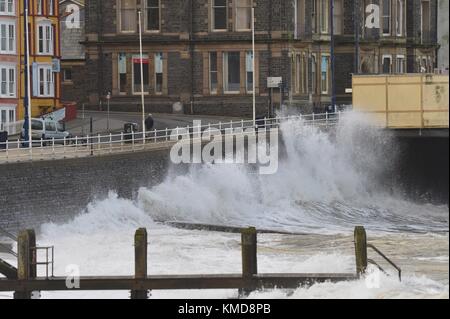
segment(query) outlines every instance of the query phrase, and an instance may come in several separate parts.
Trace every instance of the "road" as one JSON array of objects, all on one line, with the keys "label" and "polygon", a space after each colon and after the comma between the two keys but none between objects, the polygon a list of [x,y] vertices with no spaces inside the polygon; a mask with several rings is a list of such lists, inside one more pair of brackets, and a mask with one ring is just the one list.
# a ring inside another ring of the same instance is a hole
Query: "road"
[{"label": "road", "polygon": [[[109,129],[108,126],[108,117],[107,112],[93,111],[86,111],[84,114],[84,119],[81,111],[80,111],[76,120],[66,123],[66,129],[75,136],[87,135],[89,132],[89,125],[91,116],[93,120],[93,133],[95,134],[112,132],[113,133],[119,133],[123,131],[124,124],[130,122],[137,123],[140,130],[142,121],[142,114],[138,113],[115,112],[111,112],[109,118]],[[212,124],[222,122],[237,121],[241,118],[231,117],[211,116],[197,115],[171,114],[152,114],[154,121],[154,129],[158,130],[171,129],[178,127],[183,127],[192,126],[194,120],[201,120],[203,125]]]}]

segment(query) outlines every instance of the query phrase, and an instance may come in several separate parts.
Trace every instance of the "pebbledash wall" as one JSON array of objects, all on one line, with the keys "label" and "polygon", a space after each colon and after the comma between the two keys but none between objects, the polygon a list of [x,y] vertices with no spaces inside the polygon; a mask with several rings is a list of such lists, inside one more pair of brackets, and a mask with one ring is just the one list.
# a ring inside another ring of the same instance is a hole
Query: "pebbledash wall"
[{"label": "pebbledash wall", "polygon": [[[64,222],[83,212],[87,205],[95,199],[104,199],[110,191],[116,191],[120,197],[134,199],[140,187],[151,187],[162,182],[170,172],[176,174],[184,174],[189,166],[183,165],[171,165],[168,150],[131,153],[98,157],[9,164],[0,164],[0,227],[13,231],[29,227],[37,227],[46,222]],[[417,202],[429,202],[448,205],[449,199],[449,144],[448,129],[442,137],[398,136],[399,159],[396,165],[386,171],[380,178],[381,185],[385,191],[389,190]]]},{"label": "pebbledash wall", "polygon": [[70,159],[50,161],[4,164],[0,165],[0,227],[14,231],[28,227],[36,227],[46,222],[63,222],[81,213],[92,200],[105,198],[110,190],[116,191],[121,197],[132,198],[140,187],[154,185],[160,183],[166,175],[169,165],[168,152],[152,151],[99,157]]}]

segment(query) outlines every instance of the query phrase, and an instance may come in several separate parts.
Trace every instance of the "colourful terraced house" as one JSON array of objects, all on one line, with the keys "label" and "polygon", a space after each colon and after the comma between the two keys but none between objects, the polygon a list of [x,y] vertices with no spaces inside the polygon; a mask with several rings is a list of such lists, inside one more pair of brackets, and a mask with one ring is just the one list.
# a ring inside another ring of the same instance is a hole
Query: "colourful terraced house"
[{"label": "colourful terraced house", "polygon": [[59,5],[57,0],[30,0],[22,1],[16,0],[0,0],[0,117],[1,129],[8,130],[10,134],[15,134],[21,125],[11,125],[24,119],[25,113],[26,81],[25,63],[26,59],[26,53],[25,6],[27,1],[29,10],[28,16],[30,55],[30,69],[31,113],[34,118],[61,108],[60,97],[60,69],[59,64],[60,58]]}]

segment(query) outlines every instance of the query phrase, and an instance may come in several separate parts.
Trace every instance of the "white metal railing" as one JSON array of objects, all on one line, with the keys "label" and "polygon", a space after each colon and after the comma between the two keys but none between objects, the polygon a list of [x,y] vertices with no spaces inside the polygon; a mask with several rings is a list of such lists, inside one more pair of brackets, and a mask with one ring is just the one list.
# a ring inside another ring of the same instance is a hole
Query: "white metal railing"
[{"label": "white metal railing", "polygon": [[[182,138],[188,136],[195,138],[194,133],[214,130],[218,130],[223,134],[228,134],[230,129],[240,129],[244,130],[254,128],[253,120],[241,120],[234,121],[214,123],[198,126],[177,127],[172,129],[154,130],[143,133],[137,132],[101,135],[101,134],[94,135],[78,136],[61,139],[47,139],[33,140],[32,147],[28,147],[28,143],[19,139],[0,142],[0,163],[28,161],[33,160],[45,160],[102,155],[110,153],[125,152],[132,152],[152,148],[164,147],[176,142],[170,139],[173,134]],[[268,130],[279,127],[280,123],[290,120],[302,120],[304,125],[319,126],[323,127],[336,124],[340,119],[343,112],[337,112],[335,113],[328,113],[301,115],[295,115],[260,119],[256,121],[256,129],[261,129]]]}]

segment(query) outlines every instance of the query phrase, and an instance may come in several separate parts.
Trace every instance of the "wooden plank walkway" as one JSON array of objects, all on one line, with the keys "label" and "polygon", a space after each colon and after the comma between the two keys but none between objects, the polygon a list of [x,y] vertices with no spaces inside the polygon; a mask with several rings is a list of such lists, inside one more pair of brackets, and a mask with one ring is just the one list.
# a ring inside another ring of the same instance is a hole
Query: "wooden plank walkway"
[{"label": "wooden plank walkway", "polygon": [[[131,297],[135,299],[147,299],[149,290],[219,289],[238,289],[242,298],[255,290],[268,288],[293,289],[322,282],[335,282],[355,280],[364,272],[367,266],[367,245],[364,227],[356,227],[354,232],[355,238],[355,252],[356,268],[354,273],[262,274],[258,274],[257,259],[257,230],[253,228],[240,229],[241,233],[242,255],[242,274],[163,275],[148,275],[147,254],[148,239],[146,228],[137,229],[134,237],[135,257],[135,276],[100,276],[73,278],[47,276],[43,277],[36,277],[38,264],[47,266],[47,275],[49,265],[53,266],[53,261],[39,262],[36,253],[37,249],[48,249],[48,247],[36,247],[36,238],[33,230],[26,230],[19,233],[18,240],[18,259],[16,277],[10,269],[0,268],[0,272],[9,273],[8,278],[0,279],[0,291],[14,291],[14,297],[18,299],[30,299],[33,291],[58,291],[95,290],[99,291],[112,290],[131,290]],[[75,290],[70,284],[74,278],[79,285]]]}]

